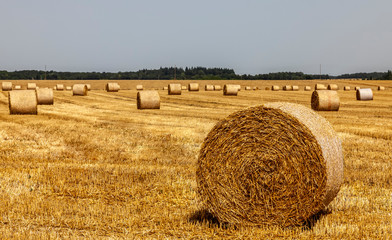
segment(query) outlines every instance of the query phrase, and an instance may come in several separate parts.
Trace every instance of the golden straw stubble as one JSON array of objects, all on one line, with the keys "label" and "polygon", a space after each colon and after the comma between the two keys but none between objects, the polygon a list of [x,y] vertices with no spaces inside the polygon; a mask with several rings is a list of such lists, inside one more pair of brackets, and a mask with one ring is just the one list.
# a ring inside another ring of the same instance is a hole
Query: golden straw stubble
[{"label": "golden straw stubble", "polygon": [[198,188],[197,193],[203,207],[212,214],[222,223],[230,223],[236,225],[265,225],[292,226],[301,225],[312,216],[326,207],[334,198],[337,194],[343,181],[343,157],[341,143],[331,125],[322,117],[312,110],[301,105],[289,103],[271,103],[263,106],[254,107],[234,113],[216,124],[205,139],[200,151],[196,175]]}]

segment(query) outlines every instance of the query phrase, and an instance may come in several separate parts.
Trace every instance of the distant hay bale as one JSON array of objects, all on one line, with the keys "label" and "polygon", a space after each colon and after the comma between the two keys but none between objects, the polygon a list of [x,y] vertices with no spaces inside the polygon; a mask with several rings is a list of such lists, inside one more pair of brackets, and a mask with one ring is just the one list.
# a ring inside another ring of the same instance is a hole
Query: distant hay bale
[{"label": "distant hay bale", "polygon": [[362,101],[373,100],[373,93],[372,89],[368,88],[364,89],[357,89],[356,92],[356,99]]},{"label": "distant hay bale", "polygon": [[168,95],[181,95],[181,84],[177,83],[172,83],[168,85]]},{"label": "distant hay bale", "polygon": [[246,91],[251,90],[253,89],[249,86],[245,86],[245,90],[248,90]]},{"label": "distant hay bale", "polygon": [[384,91],[385,89],[386,88],[382,86],[378,86],[377,90],[378,89],[380,91]]},{"label": "distant hay bale", "polygon": [[188,91],[199,91],[199,84],[197,83],[189,83],[188,86]]},{"label": "distant hay bale", "polygon": [[270,87],[265,87],[266,92],[267,91],[271,90]]},{"label": "distant hay bale", "polygon": [[88,91],[92,90],[91,89],[91,84],[85,84],[87,87]]},{"label": "distant hay bale", "polygon": [[357,86],[353,89],[355,90],[359,90],[360,88],[361,87]]},{"label": "distant hay bale", "polygon": [[255,90],[259,90],[259,87],[255,86],[254,85],[253,90],[257,91]]},{"label": "distant hay bale", "polygon": [[304,89],[304,91],[311,91],[311,86],[305,86]]},{"label": "distant hay bale", "polygon": [[182,90],[187,90],[187,86],[183,86],[182,84],[181,89]]},{"label": "distant hay bale", "polygon": [[38,88],[40,89],[36,89],[37,100],[37,104],[40,105],[53,105],[54,101],[53,89],[51,88]]},{"label": "distant hay bale", "polygon": [[295,85],[292,86],[292,91],[299,91],[299,86]]},{"label": "distant hay bale", "polygon": [[285,85],[284,87],[283,85],[283,90],[286,91],[292,91],[293,89],[291,85]]},{"label": "distant hay bale", "polygon": [[241,92],[241,85],[238,84],[234,86],[237,86],[239,92],[240,90]]},{"label": "distant hay bale", "polygon": [[351,89],[351,87],[349,86],[344,86],[344,91],[350,91]]},{"label": "distant hay bale", "polygon": [[71,91],[72,89],[72,87],[70,86],[66,86],[65,89],[67,91]]},{"label": "distant hay bale", "polygon": [[263,106],[253,107],[234,113],[217,123],[204,140],[198,158],[196,175],[198,196],[201,201],[201,206],[215,217],[222,223],[229,223],[235,225],[251,225],[255,226],[276,225],[285,227],[292,226],[300,226],[317,213],[326,208],[338,193],[343,182],[343,155],[341,142],[330,123],[324,118],[307,107],[298,104],[288,103],[270,103]]},{"label": "distant hay bale", "polygon": [[143,90],[143,85],[136,85],[136,90],[141,91]]},{"label": "distant hay bale", "polygon": [[332,90],[316,90],[312,93],[311,102],[311,106],[313,110],[320,111],[338,111],[340,106],[340,99],[337,92]]},{"label": "distant hay bale", "polygon": [[280,86],[276,85],[273,85],[272,87],[272,91],[279,91],[280,90]]},{"label": "distant hay bale", "polygon": [[168,87],[163,87],[163,90],[168,90]]},{"label": "distant hay bale", "polygon": [[53,90],[57,90],[57,87],[55,86],[54,85]]},{"label": "distant hay bale", "polygon": [[137,109],[160,109],[160,97],[158,92],[156,91],[142,91],[137,93]]},{"label": "distant hay bale", "polygon": [[221,85],[214,85],[214,90],[217,91],[221,91],[222,89]]},{"label": "distant hay bale", "polygon": [[339,90],[339,86],[336,84],[329,84],[327,88],[329,90],[335,90],[333,91]]},{"label": "distant hay bale", "polygon": [[236,96],[238,95],[238,91],[239,91],[238,85],[229,84],[225,84],[223,90],[223,95],[228,96]]},{"label": "distant hay bale", "polygon": [[87,96],[88,90],[88,89],[86,85],[87,84],[74,84],[73,87],[73,96]]},{"label": "distant hay bale", "polygon": [[214,86],[212,85],[207,84],[206,86],[205,84],[205,91],[214,91]]},{"label": "distant hay bale", "polygon": [[315,84],[315,90],[327,90],[327,87],[323,84]]},{"label": "distant hay bale", "polygon": [[118,83],[114,82],[110,82],[106,84],[105,88],[107,92],[118,92],[120,89],[120,85]]},{"label": "distant hay bale", "polygon": [[56,84],[56,90],[59,91],[63,91],[64,89],[64,85],[62,84]]},{"label": "distant hay bale", "polygon": [[12,91],[13,86],[12,82],[2,82],[2,91]]},{"label": "distant hay bale", "polygon": [[14,88],[14,90],[21,90],[22,89],[21,85],[15,85]]},{"label": "distant hay bale", "polygon": [[22,90],[18,91],[10,91],[8,97],[10,114],[29,114],[33,115],[37,114],[37,98],[36,91],[34,90]]},{"label": "distant hay bale", "polygon": [[37,86],[36,83],[28,83],[27,86],[27,90],[35,90]]}]

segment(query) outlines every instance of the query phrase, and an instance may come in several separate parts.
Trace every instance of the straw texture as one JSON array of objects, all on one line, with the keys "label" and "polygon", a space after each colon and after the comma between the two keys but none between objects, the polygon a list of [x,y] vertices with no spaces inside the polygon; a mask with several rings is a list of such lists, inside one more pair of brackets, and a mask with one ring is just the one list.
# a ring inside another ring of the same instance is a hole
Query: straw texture
[{"label": "straw texture", "polygon": [[217,91],[221,91],[222,89],[221,85],[214,85],[214,90]]},{"label": "straw texture", "polygon": [[315,84],[315,90],[327,90],[327,87],[323,84]]},{"label": "straw texture", "polygon": [[91,84],[85,84],[87,87],[88,91],[92,90],[91,89]]},{"label": "straw texture", "polygon": [[37,87],[36,83],[28,83],[27,85],[27,89],[30,90],[35,90]]},{"label": "straw texture", "polygon": [[203,206],[221,222],[226,222],[237,225],[266,225],[293,226],[299,225],[324,208],[332,201],[337,194],[343,181],[343,157],[341,143],[331,125],[322,117],[310,109],[300,105],[289,103],[271,103],[263,106],[254,107],[234,113],[214,126],[206,138],[200,151],[196,175],[198,187],[198,195]]},{"label": "straw texture", "polygon": [[293,85],[292,88],[293,91],[299,91],[299,86],[295,85]]},{"label": "straw texture", "polygon": [[305,86],[304,89],[304,91],[311,91],[311,87],[309,86]]},{"label": "straw texture", "polygon": [[214,91],[214,86],[212,85],[205,85],[205,91]]},{"label": "straw texture", "polygon": [[120,86],[119,84],[114,82],[109,82],[111,83],[107,83],[105,87],[106,91],[109,92],[118,92],[120,90]]},{"label": "straw texture", "polygon": [[143,90],[143,85],[136,85],[136,90],[141,91]]},{"label": "straw texture", "polygon": [[189,83],[188,86],[188,91],[199,91],[199,84],[197,83]]},{"label": "straw texture", "polygon": [[63,91],[64,89],[64,85],[62,84],[56,84],[56,90],[59,91]]},{"label": "straw texture", "polygon": [[350,91],[351,89],[351,87],[349,86],[344,86],[344,91]]},{"label": "straw texture", "polygon": [[292,91],[293,89],[291,85],[285,85],[284,87],[283,85],[283,90],[286,91]]},{"label": "straw texture", "polygon": [[14,88],[14,90],[21,90],[22,89],[21,85],[15,85]]},{"label": "straw texture", "polygon": [[53,89],[51,88],[40,88],[36,90],[37,100],[37,104],[40,105],[53,105],[54,101]]},{"label": "straw texture", "polygon": [[187,90],[187,86],[181,86],[181,90]]},{"label": "straw texture", "polygon": [[378,89],[380,91],[386,90],[385,89],[385,87],[383,86],[378,86],[377,90]]},{"label": "straw texture", "polygon": [[372,100],[373,100],[373,94],[372,89],[368,88],[366,89],[357,89],[356,92],[356,96],[357,100],[363,101]]},{"label": "straw texture", "polygon": [[71,91],[72,89],[72,87],[70,86],[66,86],[65,89],[67,91]]},{"label": "straw texture", "polygon": [[10,91],[8,97],[10,114],[29,114],[33,115],[37,114],[37,98],[36,91],[34,90],[22,90],[18,91]]},{"label": "straw texture", "polygon": [[239,89],[239,85],[225,84],[223,90],[223,95],[230,96],[237,96]]},{"label": "straw texture", "polygon": [[181,95],[181,84],[177,83],[172,83],[168,85],[168,95]]},{"label": "straw texture", "polygon": [[359,88],[361,87],[357,86],[353,89],[356,90],[361,89]]},{"label": "straw texture", "polygon": [[87,84],[74,84],[73,87],[73,96],[87,96],[88,90],[88,89],[86,85]]},{"label": "straw texture", "polygon": [[137,109],[160,109],[160,97],[158,92],[156,91],[142,91],[137,93]]},{"label": "straw texture", "polygon": [[329,90],[335,90],[333,91],[339,90],[339,88],[337,84],[329,84],[327,88]]},{"label": "straw texture", "polygon": [[322,111],[338,111],[340,106],[340,99],[336,91],[328,90],[317,90],[312,93],[311,102],[311,106],[313,110]]},{"label": "straw texture", "polygon": [[273,85],[272,87],[272,91],[279,91],[280,90],[280,86],[276,85]]},{"label": "straw texture", "polygon": [[249,86],[247,86],[246,85],[245,90],[251,90],[253,89]]},{"label": "straw texture", "polygon": [[11,83],[13,82],[2,82],[2,91],[12,91],[13,84]]}]

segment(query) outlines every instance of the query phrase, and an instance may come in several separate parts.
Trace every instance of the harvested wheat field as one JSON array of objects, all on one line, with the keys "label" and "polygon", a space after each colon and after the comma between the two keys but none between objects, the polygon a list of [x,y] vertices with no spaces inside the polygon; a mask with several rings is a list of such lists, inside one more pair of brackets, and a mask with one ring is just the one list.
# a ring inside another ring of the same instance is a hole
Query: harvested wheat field
[{"label": "harvested wheat field", "polygon": [[[392,138],[392,89],[392,81],[315,80],[311,81],[229,81],[209,80],[208,84],[216,85],[235,84],[263,89],[275,85],[299,85],[299,91],[240,91],[236,97],[228,97],[217,91],[184,92],[180,95],[168,95],[166,90],[159,90],[160,100],[160,109],[137,110],[136,85],[141,84],[147,90],[165,87],[173,80],[161,81],[115,81],[122,87],[120,92],[105,92],[105,84],[112,81],[35,81],[39,87],[52,87],[58,84],[72,85],[78,83],[91,84],[91,91],[83,98],[73,97],[70,91],[54,91],[54,105],[38,105],[38,115],[9,115],[8,92],[0,92],[0,165],[0,239],[87,238],[175,239],[269,239],[273,238],[296,239],[351,239],[376,238],[386,239],[392,235]],[[282,101],[300,104],[310,109],[312,91],[303,91],[305,85],[313,86],[320,82],[325,85],[337,84],[341,90],[344,86],[373,88],[374,101],[357,101],[355,91],[337,90],[340,100],[339,111],[317,112],[330,122],[342,142],[344,162],[344,180],[336,198],[324,209],[302,226],[286,228],[275,226],[238,226],[220,222],[203,209],[197,197],[196,171],[199,152],[205,139],[214,125],[234,112],[270,102]],[[16,85],[25,85],[33,80],[8,81]],[[204,85],[204,81],[177,81],[183,85],[194,82]],[[379,85],[386,86],[386,91],[375,91]]]}]

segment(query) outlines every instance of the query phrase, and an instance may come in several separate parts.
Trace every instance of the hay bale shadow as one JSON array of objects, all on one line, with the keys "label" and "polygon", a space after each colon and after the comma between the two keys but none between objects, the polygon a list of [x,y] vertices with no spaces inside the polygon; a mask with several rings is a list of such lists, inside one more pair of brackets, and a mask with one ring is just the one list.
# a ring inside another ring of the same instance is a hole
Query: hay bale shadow
[{"label": "hay bale shadow", "polygon": [[200,209],[202,210],[198,210],[191,214],[188,220],[191,223],[207,224],[209,228],[210,227],[217,227],[226,229],[229,228],[230,225],[227,223],[222,223],[211,213],[204,209]]},{"label": "hay bale shadow", "polygon": [[304,230],[312,230],[312,229],[320,219],[320,218],[328,215],[332,213],[333,212],[329,209],[324,209],[317,213],[312,216],[306,221],[305,222],[302,228]]}]

